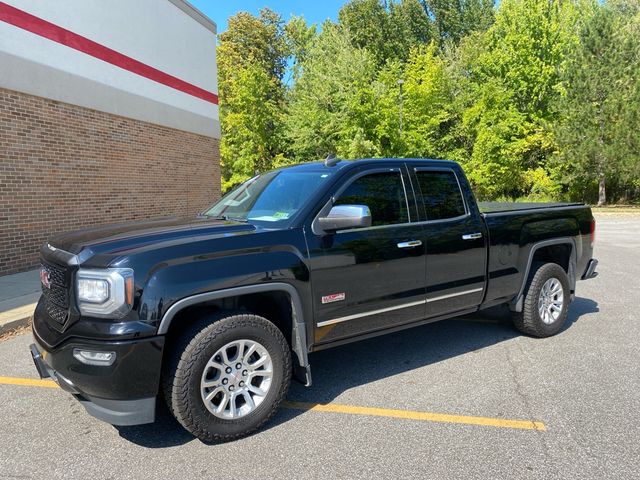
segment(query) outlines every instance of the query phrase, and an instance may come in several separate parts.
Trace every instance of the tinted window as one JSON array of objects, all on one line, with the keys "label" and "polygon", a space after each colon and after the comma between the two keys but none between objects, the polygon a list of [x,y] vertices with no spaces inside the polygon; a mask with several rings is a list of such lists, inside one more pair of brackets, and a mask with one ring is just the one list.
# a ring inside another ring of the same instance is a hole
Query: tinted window
[{"label": "tinted window", "polygon": [[453,172],[445,171],[418,171],[416,173],[420,189],[428,220],[436,220],[456,217],[465,214],[465,208],[456,176]]},{"label": "tinted window", "polygon": [[400,173],[390,172],[370,174],[359,178],[349,185],[336,201],[335,205],[355,204],[368,206],[372,213],[372,226],[402,223],[408,222],[407,204],[402,181]]}]

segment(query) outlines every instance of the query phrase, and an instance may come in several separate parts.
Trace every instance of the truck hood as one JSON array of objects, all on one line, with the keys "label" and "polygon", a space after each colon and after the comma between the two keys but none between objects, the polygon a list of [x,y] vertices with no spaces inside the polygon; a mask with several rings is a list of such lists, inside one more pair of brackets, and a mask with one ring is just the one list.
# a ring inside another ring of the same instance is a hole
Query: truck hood
[{"label": "truck hood", "polygon": [[257,230],[254,225],[245,223],[201,217],[186,219],[172,217],[151,220],[130,222],[96,227],[62,234],[49,239],[49,245],[76,255],[81,254],[90,256],[99,254],[114,255],[122,255],[137,249],[163,242],[180,241],[203,236],[224,236],[251,232]]}]

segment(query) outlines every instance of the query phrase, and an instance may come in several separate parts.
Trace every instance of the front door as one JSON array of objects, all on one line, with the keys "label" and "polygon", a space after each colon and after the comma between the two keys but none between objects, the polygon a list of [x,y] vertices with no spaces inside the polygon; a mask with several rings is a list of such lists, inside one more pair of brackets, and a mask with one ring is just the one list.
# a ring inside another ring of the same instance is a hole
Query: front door
[{"label": "front door", "polygon": [[365,205],[370,208],[373,226],[340,231],[330,234],[309,235],[309,242],[314,310],[316,319],[315,342],[319,344],[391,327],[424,318],[425,314],[425,251],[422,227],[416,223],[417,217],[413,196],[408,194],[409,180],[405,168],[392,167],[355,172],[336,190],[334,205]]}]

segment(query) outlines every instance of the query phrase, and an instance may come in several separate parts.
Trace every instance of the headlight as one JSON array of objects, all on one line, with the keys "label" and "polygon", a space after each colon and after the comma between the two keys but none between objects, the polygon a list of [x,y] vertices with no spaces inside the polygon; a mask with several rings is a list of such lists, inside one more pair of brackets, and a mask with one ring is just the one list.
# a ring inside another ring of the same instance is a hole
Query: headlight
[{"label": "headlight", "polygon": [[128,313],[133,303],[133,269],[119,268],[98,270],[80,269],[76,276],[76,287],[78,306],[82,315],[100,317],[122,317]]}]

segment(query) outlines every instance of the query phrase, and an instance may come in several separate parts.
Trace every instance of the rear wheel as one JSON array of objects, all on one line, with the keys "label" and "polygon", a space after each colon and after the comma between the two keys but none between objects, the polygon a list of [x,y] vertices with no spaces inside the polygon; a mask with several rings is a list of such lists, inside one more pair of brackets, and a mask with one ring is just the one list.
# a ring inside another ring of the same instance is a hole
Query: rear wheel
[{"label": "rear wheel", "polygon": [[522,312],[513,313],[513,321],[517,329],[526,334],[536,337],[547,337],[558,333],[566,321],[570,299],[570,290],[568,278],[564,269],[555,263],[547,263],[538,265],[529,282],[525,294],[524,303]]},{"label": "rear wheel", "polygon": [[245,436],[256,430],[273,416],[288,391],[291,374],[291,355],[288,344],[282,333],[275,325],[264,318],[255,315],[226,313],[205,319],[197,323],[187,332],[173,351],[173,356],[166,366],[163,378],[164,394],[170,410],[179,422],[192,434],[205,441],[228,441]]}]

